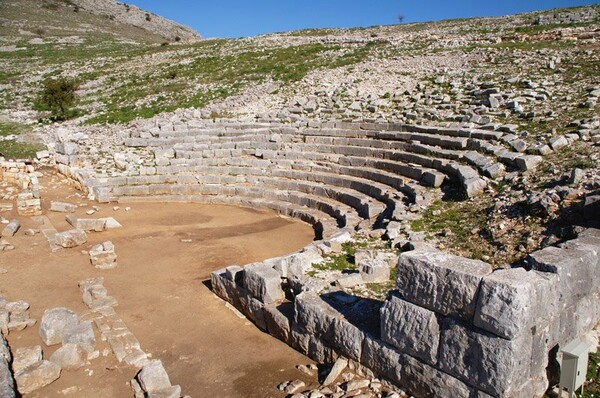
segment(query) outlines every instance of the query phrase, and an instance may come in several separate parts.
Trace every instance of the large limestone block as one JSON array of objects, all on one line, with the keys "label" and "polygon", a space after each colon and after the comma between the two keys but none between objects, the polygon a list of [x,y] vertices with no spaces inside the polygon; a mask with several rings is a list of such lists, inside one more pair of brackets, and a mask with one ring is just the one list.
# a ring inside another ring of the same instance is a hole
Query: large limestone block
[{"label": "large limestone block", "polygon": [[527,258],[528,264],[535,270],[556,274],[558,277],[558,291],[561,303],[563,308],[572,306],[582,298],[598,289],[600,274],[598,266],[598,253],[583,247],[577,247],[573,245],[561,248],[557,247],[548,247],[533,253]]},{"label": "large limestone block", "polygon": [[511,339],[526,331],[535,324],[538,318],[547,318],[556,312],[557,295],[555,283],[557,278],[546,278],[534,271],[527,271],[522,268],[499,270],[485,277],[481,285],[478,303],[474,319],[474,325],[504,338]]},{"label": "large limestone block", "polygon": [[474,314],[480,282],[484,277],[492,272],[491,266],[486,263],[432,250],[423,249],[404,253],[400,256],[398,266],[397,287],[402,297],[406,300],[441,314],[470,320]]},{"label": "large limestone block", "polygon": [[389,346],[380,340],[370,336],[365,337],[363,344],[361,363],[362,363],[377,374],[383,376],[387,379],[400,385],[401,375],[401,369],[402,365],[400,360],[401,354],[393,347]]},{"label": "large limestone block", "polygon": [[364,261],[359,264],[359,269],[362,280],[368,283],[377,283],[386,282],[390,280],[390,267],[386,260],[380,259],[370,259],[365,261]]},{"label": "large limestone block", "polygon": [[18,390],[20,394],[28,394],[43,387],[52,383],[60,377],[61,370],[60,366],[52,362],[44,360],[33,366],[24,369],[20,372],[15,374],[15,379]]},{"label": "large limestone block", "polygon": [[362,330],[345,319],[335,318],[332,325],[331,324],[330,334],[324,338],[342,355],[353,360],[360,361],[362,353],[363,342],[365,338],[365,334]]},{"label": "large limestone block", "polygon": [[289,343],[291,328],[291,322],[293,318],[293,305],[288,303],[286,304],[275,304],[265,305],[264,310],[264,315],[266,326],[268,333],[286,343]]},{"label": "large limestone block", "polygon": [[296,297],[295,304],[295,322],[310,333],[317,335],[328,335],[334,321],[340,314],[328,304],[317,294],[311,291],[307,291],[302,293]]},{"label": "large limestone block", "polygon": [[381,310],[381,332],[382,340],[403,352],[426,361],[427,363],[435,365],[437,361],[437,356],[440,333],[440,329],[437,318],[435,313],[431,311],[403,300],[393,295],[389,300],[387,300]]},{"label": "large limestone block", "polygon": [[256,298],[262,302],[268,304],[280,301],[285,298],[284,293],[281,287],[281,278],[279,273],[270,266],[262,263],[257,263],[246,266],[244,270],[244,285],[249,292]]},{"label": "large limestone block", "polygon": [[503,397],[511,397],[513,392],[517,390],[529,379],[532,354],[532,335],[526,333],[513,340],[508,340],[480,330],[469,327],[448,318],[444,324],[440,342],[439,359],[439,366],[441,370],[494,396]]},{"label": "large limestone block", "polygon": [[464,382],[452,376],[422,362],[406,354],[400,354],[400,361],[402,365],[400,371],[401,385],[405,387],[410,393],[418,397],[429,398],[471,398],[475,396],[482,397],[476,394],[476,390],[470,387]]},{"label": "large limestone block", "polygon": [[61,343],[66,332],[79,324],[79,318],[74,312],[65,308],[55,308],[53,309],[45,310],[40,325],[40,330],[39,332],[42,339],[46,345],[53,345]]}]

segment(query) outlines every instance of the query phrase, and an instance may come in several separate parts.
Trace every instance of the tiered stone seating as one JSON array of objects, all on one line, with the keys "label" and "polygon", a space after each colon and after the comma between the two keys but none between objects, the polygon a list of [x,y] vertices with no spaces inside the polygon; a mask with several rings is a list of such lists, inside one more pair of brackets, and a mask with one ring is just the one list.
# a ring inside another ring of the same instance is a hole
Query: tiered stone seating
[{"label": "tiered stone seating", "polygon": [[139,200],[181,200],[211,203],[245,204],[255,207],[273,209],[288,215],[296,216],[315,225],[320,234],[334,233],[337,228],[355,229],[367,225],[372,226],[415,200],[420,185],[437,188],[446,183],[456,182],[469,197],[481,193],[487,184],[486,179],[501,177],[506,168],[525,169],[538,161],[537,157],[512,151],[502,140],[504,132],[489,130],[398,125],[352,124],[346,123],[299,126],[265,123],[248,124],[195,120],[185,123],[159,122],[132,132],[124,140],[125,146],[133,148],[143,147],[155,156],[147,160],[138,172],[128,176],[108,177],[88,182],[97,193],[107,199],[124,201]]}]

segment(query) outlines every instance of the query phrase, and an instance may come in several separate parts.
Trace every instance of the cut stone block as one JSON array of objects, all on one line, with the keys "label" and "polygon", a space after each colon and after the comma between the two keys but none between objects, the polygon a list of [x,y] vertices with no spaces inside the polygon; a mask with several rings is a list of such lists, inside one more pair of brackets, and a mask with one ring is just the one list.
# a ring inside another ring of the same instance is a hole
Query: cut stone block
[{"label": "cut stone block", "polygon": [[87,241],[87,237],[86,233],[82,230],[78,229],[73,229],[68,231],[57,233],[54,238],[56,244],[62,247],[67,248],[71,248],[79,246],[85,244]]},{"label": "cut stone block", "polygon": [[76,229],[84,231],[88,231],[101,232],[107,230],[106,223],[106,219],[92,219],[78,218],[73,215],[69,215],[65,217],[65,218],[69,224],[70,224]]},{"label": "cut stone block", "polygon": [[440,328],[435,313],[431,311],[405,301],[393,295],[389,300],[387,300],[381,310],[381,332],[382,340],[391,345],[396,347],[401,351],[434,365],[437,363],[437,356],[440,332]]},{"label": "cut stone block", "polygon": [[370,336],[366,336],[363,345],[361,363],[374,371],[378,374],[384,376],[391,381],[396,383],[400,383],[400,373],[401,369],[400,354],[397,350],[381,341]]},{"label": "cut stone block", "polygon": [[40,325],[40,335],[43,341],[47,345],[51,345],[60,344],[63,340],[66,331],[78,325],[79,323],[79,318],[74,312],[65,308],[55,308],[44,311]]},{"label": "cut stone block", "polygon": [[486,263],[432,250],[423,249],[404,253],[400,256],[398,266],[397,287],[401,295],[405,300],[429,309],[440,314],[470,320],[474,313],[480,283],[484,276],[490,274],[492,270],[491,266]]},{"label": "cut stone block", "polygon": [[284,293],[281,287],[281,278],[279,273],[270,266],[262,263],[250,264],[244,268],[244,286],[252,295],[263,303],[268,304],[280,301],[285,298]]},{"label": "cut stone block", "polygon": [[370,259],[365,261],[364,261],[359,264],[359,270],[363,281],[369,283],[376,283],[385,282],[389,281],[390,277],[390,267],[388,263],[382,259]]},{"label": "cut stone block", "polygon": [[494,396],[511,397],[511,393],[521,387],[530,377],[532,342],[532,334],[525,333],[516,339],[508,340],[501,338],[489,333],[470,328],[448,318],[443,326],[440,343],[439,358],[439,367],[445,372],[471,385],[476,385],[482,390]]},{"label": "cut stone block", "polygon": [[557,288],[549,279],[541,277],[538,273],[533,271],[529,272],[522,268],[499,270],[484,278],[481,287],[478,304],[474,320],[474,325],[504,338],[511,339],[526,331],[539,319],[544,319],[556,311]]},{"label": "cut stone block", "polygon": [[74,204],[62,202],[56,202],[52,201],[51,204],[50,211],[67,213],[71,213],[75,211],[75,209],[76,211],[78,206]]}]

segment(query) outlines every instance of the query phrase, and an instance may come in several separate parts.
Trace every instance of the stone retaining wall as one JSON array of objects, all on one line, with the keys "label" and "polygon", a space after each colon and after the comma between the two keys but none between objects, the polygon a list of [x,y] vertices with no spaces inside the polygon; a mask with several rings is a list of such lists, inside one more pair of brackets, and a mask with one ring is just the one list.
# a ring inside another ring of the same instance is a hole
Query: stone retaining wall
[{"label": "stone retaining wall", "polygon": [[493,270],[489,264],[430,250],[420,250],[403,253],[399,258],[396,288],[383,303],[360,299],[341,292],[319,295],[319,285],[303,272],[316,253],[313,245],[293,255],[241,267],[233,266],[211,273],[213,291],[241,311],[259,327],[319,362],[331,363],[340,355],[366,366],[377,375],[405,388],[416,397],[541,397],[556,375],[556,352],[573,339],[584,336],[596,326],[600,318],[600,231],[589,229],[574,240],[532,253],[527,260],[528,268]]}]

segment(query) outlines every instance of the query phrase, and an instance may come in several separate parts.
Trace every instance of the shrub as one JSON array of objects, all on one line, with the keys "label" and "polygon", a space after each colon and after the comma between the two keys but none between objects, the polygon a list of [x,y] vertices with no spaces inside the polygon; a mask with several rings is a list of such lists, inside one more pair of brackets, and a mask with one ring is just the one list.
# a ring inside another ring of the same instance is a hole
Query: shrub
[{"label": "shrub", "polygon": [[42,83],[43,88],[37,101],[41,108],[51,111],[56,120],[64,120],[69,117],[75,115],[68,110],[76,102],[76,91],[79,87],[79,83],[75,79],[59,78],[57,79],[47,79]]}]

